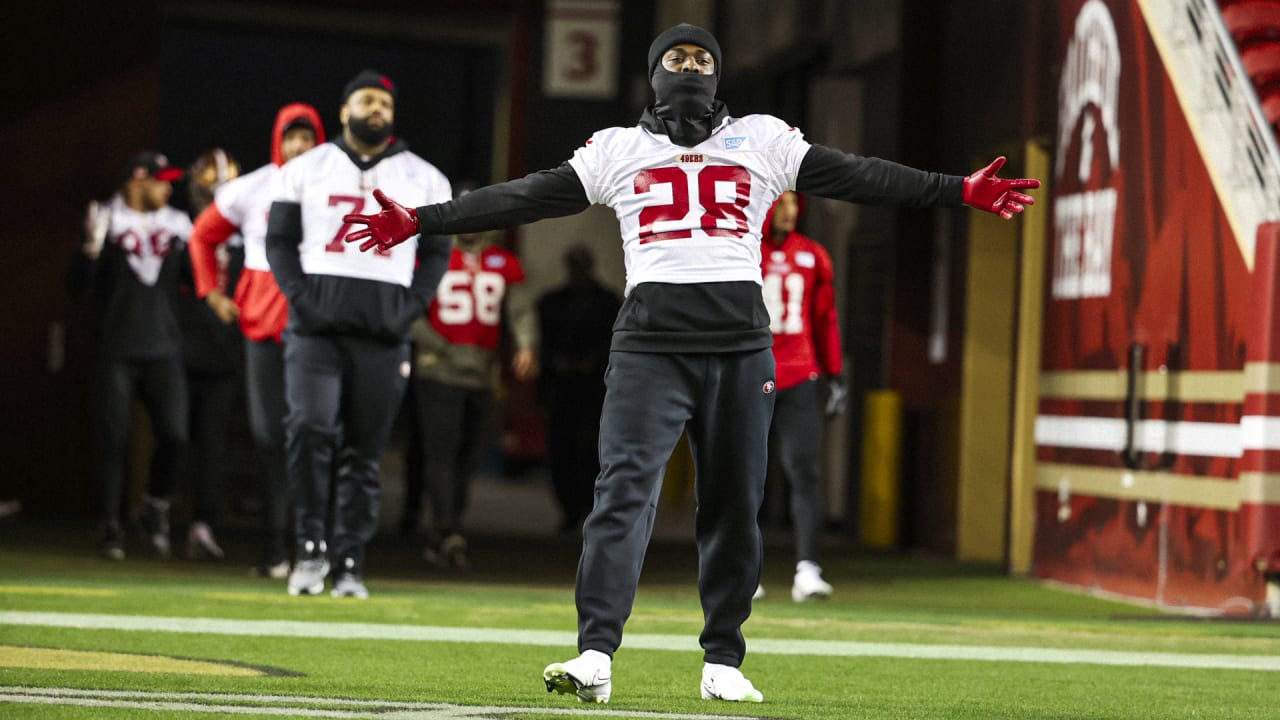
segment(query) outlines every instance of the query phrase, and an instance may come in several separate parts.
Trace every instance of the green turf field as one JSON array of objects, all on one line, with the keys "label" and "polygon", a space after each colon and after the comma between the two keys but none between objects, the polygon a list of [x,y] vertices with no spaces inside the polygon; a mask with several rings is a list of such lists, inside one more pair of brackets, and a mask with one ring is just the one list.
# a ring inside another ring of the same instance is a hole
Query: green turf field
[{"label": "green turf field", "polygon": [[[667,718],[736,717],[912,719],[1149,718],[1280,718],[1280,623],[1216,621],[1177,616],[1003,577],[996,568],[831,549],[823,564],[837,594],[824,604],[795,605],[789,598],[789,559],[784,548],[768,551],[765,597],[745,628],[749,649],[743,671],[765,695],[764,705],[705,702],[697,694],[701,660],[696,640],[701,621],[694,580],[695,556],[684,544],[653,546],[624,644],[615,658],[613,701],[592,707],[544,690],[540,672],[546,664],[576,656],[572,581],[577,547],[572,541],[482,538],[473,544],[473,571],[459,574],[425,568],[416,558],[417,543],[379,537],[370,550],[369,601],[287,597],[283,582],[250,578],[246,562],[202,563],[147,558],[135,547],[126,562],[112,565],[93,557],[90,538],[10,522],[0,528],[0,718],[204,718],[213,716],[327,718]],[[248,546],[228,549],[232,556],[252,557]]]}]

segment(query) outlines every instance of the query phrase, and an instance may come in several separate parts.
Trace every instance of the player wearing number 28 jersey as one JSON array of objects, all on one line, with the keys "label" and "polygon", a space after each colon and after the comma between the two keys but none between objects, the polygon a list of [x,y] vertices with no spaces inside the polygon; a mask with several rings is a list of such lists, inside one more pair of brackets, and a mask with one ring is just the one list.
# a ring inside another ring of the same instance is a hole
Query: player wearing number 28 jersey
[{"label": "player wearing number 28 jersey", "polygon": [[615,325],[601,421],[600,466],[595,505],[585,523],[577,583],[579,658],[545,669],[547,688],[603,702],[611,695],[610,657],[621,643],[623,625],[630,614],[655,511],[664,464],[686,428],[695,462],[700,593],[704,612],[702,698],[741,701],[762,698],[737,669],[746,653],[741,627],[749,615],[761,568],[761,539],[756,517],[764,493],[767,436],[776,393],[769,317],[762,295],[760,232],[766,212],[782,191],[792,189],[850,202],[923,207],[974,204],[1010,216],[1032,199],[1012,190],[1035,182],[996,179],[999,162],[969,178],[926,172],[879,159],[854,156],[807,142],[800,131],[767,114],[734,118],[715,96],[721,67],[719,42],[705,29],[683,24],[664,30],[649,47],[648,72],[655,99],[634,127],[600,130],[558,168],[474,191],[453,201],[409,210],[377,192],[382,212],[346,219],[368,226],[347,236],[366,250],[390,247],[419,232],[462,232],[495,229],[578,212],[596,203],[613,207],[620,225],[627,275],[627,295]]}]

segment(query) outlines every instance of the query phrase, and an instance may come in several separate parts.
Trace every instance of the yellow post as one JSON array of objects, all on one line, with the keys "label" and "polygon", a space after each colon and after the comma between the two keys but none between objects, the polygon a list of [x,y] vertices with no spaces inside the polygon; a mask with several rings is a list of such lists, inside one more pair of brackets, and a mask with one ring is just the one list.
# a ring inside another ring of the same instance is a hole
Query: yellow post
[{"label": "yellow post", "polygon": [[899,392],[888,389],[868,391],[865,400],[860,504],[861,538],[863,545],[871,548],[892,549],[898,544],[898,523],[900,498],[902,402]]}]

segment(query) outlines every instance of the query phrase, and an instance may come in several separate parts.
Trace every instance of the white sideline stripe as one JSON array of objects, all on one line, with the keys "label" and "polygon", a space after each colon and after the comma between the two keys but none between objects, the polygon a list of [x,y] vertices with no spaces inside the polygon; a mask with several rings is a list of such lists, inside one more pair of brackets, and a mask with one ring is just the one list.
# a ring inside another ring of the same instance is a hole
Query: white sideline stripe
[{"label": "white sideline stripe", "polygon": [[[576,648],[576,634],[571,632],[482,628],[460,628],[400,625],[243,620],[12,611],[0,612],[0,624],[106,630],[347,639],[509,644]],[[1280,656],[1125,651],[1022,647],[947,645],[810,640],[751,639],[747,651],[754,654],[842,657],[887,657],[909,659],[1176,667],[1181,668],[1280,671]],[[626,635],[623,646],[628,649],[699,651],[695,637],[634,633]]]},{"label": "white sideline stripe", "polygon": [[[0,703],[7,702],[31,704],[124,708],[143,710],[248,715],[282,715],[307,717],[394,720],[459,720],[467,718],[501,718],[531,714],[575,717],[589,715],[598,718],[634,718],[646,720],[759,720],[755,717],[618,710],[544,707],[504,707],[455,705],[444,703],[422,703],[297,696],[207,693],[178,693],[114,690],[88,690],[69,688],[47,688],[0,686]],[[325,710],[325,706],[340,706],[348,709]]]}]

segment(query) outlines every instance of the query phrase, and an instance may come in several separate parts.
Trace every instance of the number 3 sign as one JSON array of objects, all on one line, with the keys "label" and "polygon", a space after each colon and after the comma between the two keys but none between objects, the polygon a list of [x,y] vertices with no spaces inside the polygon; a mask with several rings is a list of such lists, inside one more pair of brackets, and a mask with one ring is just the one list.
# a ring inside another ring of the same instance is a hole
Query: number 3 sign
[{"label": "number 3 sign", "polygon": [[543,92],[550,97],[594,99],[613,99],[617,93],[618,7],[616,0],[548,0],[544,51]]}]

